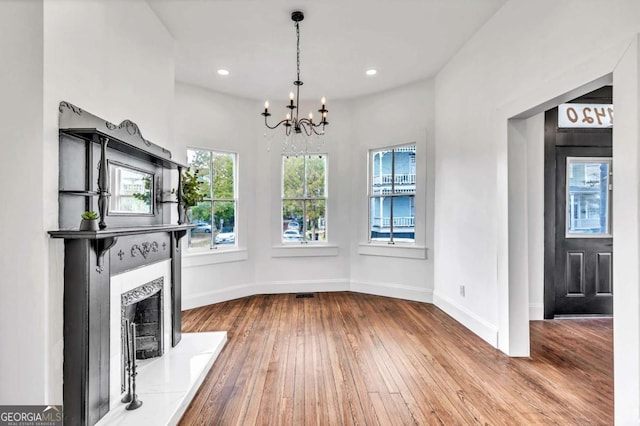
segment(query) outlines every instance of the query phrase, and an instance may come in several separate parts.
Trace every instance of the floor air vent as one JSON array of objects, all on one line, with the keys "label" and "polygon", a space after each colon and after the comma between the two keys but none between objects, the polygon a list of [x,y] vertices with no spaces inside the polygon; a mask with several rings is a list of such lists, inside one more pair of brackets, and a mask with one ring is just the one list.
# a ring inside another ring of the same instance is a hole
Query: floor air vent
[{"label": "floor air vent", "polygon": [[298,293],[297,295],[296,293],[296,298],[313,298],[314,296],[314,294],[312,293]]}]

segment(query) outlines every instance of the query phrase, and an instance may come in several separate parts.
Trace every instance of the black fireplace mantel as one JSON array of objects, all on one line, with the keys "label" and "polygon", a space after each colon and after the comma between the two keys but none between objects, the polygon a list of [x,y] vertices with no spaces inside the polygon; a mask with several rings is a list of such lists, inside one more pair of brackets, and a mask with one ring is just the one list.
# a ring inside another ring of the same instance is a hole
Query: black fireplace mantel
[{"label": "black fireplace mantel", "polygon": [[[109,160],[116,160],[136,166],[141,164],[158,171],[158,189],[168,191],[172,185],[162,180],[165,170],[178,170],[177,203],[181,202],[180,177],[183,165],[171,159],[171,152],[144,139],[137,125],[127,119],[116,126],[67,102],[60,102],[60,152],[59,225],[62,229],[49,231],[50,237],[64,240],[64,340],[63,387],[64,425],[94,425],[109,411],[110,349],[110,303],[111,277],[129,270],[162,261],[171,261],[171,308],[172,346],[177,345],[181,338],[181,240],[194,225],[165,223],[171,218],[169,206],[158,203],[152,214],[142,217],[134,215],[109,216]],[[101,230],[89,231],[68,228],[79,222],[80,213],[95,209],[99,210]]]}]

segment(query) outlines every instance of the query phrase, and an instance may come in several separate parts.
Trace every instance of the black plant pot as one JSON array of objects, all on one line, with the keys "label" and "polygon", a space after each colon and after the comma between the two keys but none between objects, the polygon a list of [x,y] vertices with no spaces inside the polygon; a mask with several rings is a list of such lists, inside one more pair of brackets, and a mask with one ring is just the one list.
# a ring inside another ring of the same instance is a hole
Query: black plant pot
[{"label": "black plant pot", "polygon": [[97,231],[99,230],[99,226],[98,219],[82,219],[79,228],[80,231]]}]

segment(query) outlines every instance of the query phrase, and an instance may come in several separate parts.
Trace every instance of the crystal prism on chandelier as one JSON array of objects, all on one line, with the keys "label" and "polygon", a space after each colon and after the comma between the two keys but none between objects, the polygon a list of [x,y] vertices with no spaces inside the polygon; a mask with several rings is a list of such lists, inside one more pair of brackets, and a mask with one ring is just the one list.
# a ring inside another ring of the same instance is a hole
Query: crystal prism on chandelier
[{"label": "crystal prism on chandelier", "polygon": [[326,99],[322,96],[321,103],[321,108],[317,110],[320,114],[319,121],[314,122],[312,113],[309,113],[308,117],[299,118],[299,110],[300,88],[303,84],[300,78],[300,39],[299,22],[304,19],[304,14],[300,11],[293,11],[290,18],[295,22],[297,45],[296,55],[297,61],[297,80],[293,82],[295,87],[296,93],[290,92],[289,97],[289,104],[285,107],[290,110],[285,116],[285,118],[273,126],[269,125],[268,118],[272,115],[269,112],[269,102],[265,101],[265,108],[262,114],[265,118],[265,123],[266,127],[273,130],[281,126],[284,128],[284,137],[282,151],[287,154],[294,155],[316,152],[320,152],[324,144],[323,138],[325,130],[325,126],[329,124],[327,118]]}]

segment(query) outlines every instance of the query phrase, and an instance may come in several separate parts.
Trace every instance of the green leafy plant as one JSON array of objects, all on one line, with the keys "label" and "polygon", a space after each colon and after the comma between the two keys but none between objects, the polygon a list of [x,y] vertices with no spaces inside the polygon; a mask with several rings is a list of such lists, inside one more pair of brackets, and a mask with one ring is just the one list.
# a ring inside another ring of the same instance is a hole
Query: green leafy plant
[{"label": "green leafy plant", "polygon": [[97,213],[93,211],[85,211],[81,216],[82,219],[87,220],[97,220],[99,217],[98,213]]},{"label": "green leafy plant", "polygon": [[199,179],[199,169],[195,168],[188,168],[183,172],[182,181],[182,191],[183,189],[182,205],[187,209],[196,206],[199,202],[203,200],[205,194],[202,188],[202,183]]}]

